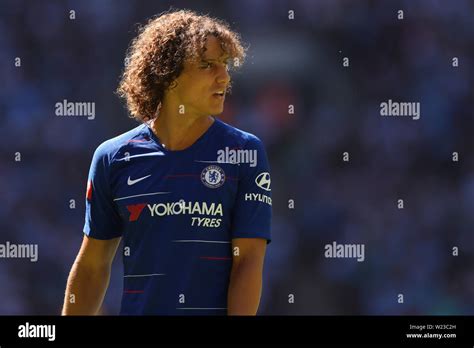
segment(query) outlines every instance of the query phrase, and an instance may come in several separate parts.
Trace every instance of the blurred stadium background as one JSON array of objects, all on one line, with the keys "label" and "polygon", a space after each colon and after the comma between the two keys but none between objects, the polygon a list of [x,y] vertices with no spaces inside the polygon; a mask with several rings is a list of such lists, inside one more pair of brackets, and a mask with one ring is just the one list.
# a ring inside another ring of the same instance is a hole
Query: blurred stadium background
[{"label": "blurred stadium background", "polygon": [[[39,261],[0,259],[0,314],[60,314],[67,276],[81,243],[87,174],[94,149],[103,141],[137,126],[114,93],[123,67],[126,48],[136,33],[137,24],[170,8],[186,8],[227,20],[249,46],[247,62],[234,76],[234,86],[221,119],[260,137],[266,145],[272,170],[273,206],[273,241],[268,247],[264,276],[264,289],[259,314],[278,315],[403,314],[474,314],[474,157],[473,122],[474,80],[474,1],[346,1],[342,0],[138,1],[115,0],[81,1],[0,1],[0,123],[1,131],[0,184],[0,243],[38,243]],[[421,119],[380,117],[379,104],[389,100],[421,103]],[[121,255],[118,251],[102,314],[118,314],[122,289]],[[365,243],[365,261],[324,258],[325,243]],[[55,116],[55,103],[64,101],[96,102],[95,119]],[[404,199],[405,209],[397,209],[397,199]],[[342,153],[350,153],[350,162],[342,162]],[[452,152],[459,152],[459,162],[452,162]],[[343,57],[349,57],[350,67],[342,66]],[[459,67],[452,66],[453,56],[459,58]],[[15,57],[21,57],[21,67],[15,67]],[[21,152],[21,162],[15,162],[15,152]],[[288,114],[288,105],[294,105],[295,114]],[[398,303],[398,294],[404,294],[404,304]],[[459,247],[459,256],[453,256],[453,247]],[[403,10],[404,20],[398,20],[398,11]],[[70,199],[75,200],[75,209],[70,209]],[[294,10],[294,20],[289,19],[289,11]],[[294,209],[289,208],[289,199],[294,200]],[[289,294],[294,294],[294,303],[289,303]],[[70,19],[70,10],[75,11],[75,19]]]}]

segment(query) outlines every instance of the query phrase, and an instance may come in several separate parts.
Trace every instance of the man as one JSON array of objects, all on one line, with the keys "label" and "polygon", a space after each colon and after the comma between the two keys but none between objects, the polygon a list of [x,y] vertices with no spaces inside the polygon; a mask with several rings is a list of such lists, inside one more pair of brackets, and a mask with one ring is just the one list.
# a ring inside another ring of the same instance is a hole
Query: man
[{"label": "man", "polygon": [[269,167],[263,145],[257,137],[230,126],[212,116],[222,113],[226,91],[230,88],[229,62],[239,66],[244,56],[244,50],[237,35],[223,22],[188,11],[167,12],[149,22],[131,44],[124,73],[118,91],[126,100],[130,113],[141,125],[100,145],[94,153],[88,179],[84,239],[68,280],[62,315],[98,314],[109,282],[111,265],[119,244],[123,238],[124,287],[120,315],[256,315],[261,297],[263,264],[266,246],[270,241],[271,195]]}]

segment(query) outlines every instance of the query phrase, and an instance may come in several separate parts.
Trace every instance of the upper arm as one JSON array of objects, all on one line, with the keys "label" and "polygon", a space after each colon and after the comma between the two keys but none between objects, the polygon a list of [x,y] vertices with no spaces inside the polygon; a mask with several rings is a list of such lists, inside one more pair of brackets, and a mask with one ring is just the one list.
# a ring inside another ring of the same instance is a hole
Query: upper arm
[{"label": "upper arm", "polygon": [[259,238],[266,239],[268,244],[271,240],[271,222],[272,210],[270,178],[270,170],[268,161],[264,147],[261,141],[253,135],[244,146],[245,150],[253,151],[257,160],[254,167],[247,163],[240,164],[239,169],[239,177],[235,203],[232,213],[232,217],[231,238]]},{"label": "upper arm", "polygon": [[111,265],[121,240],[121,237],[105,240],[101,240],[90,237],[84,234],[83,241],[79,252],[76,261],[87,267],[109,267]]},{"label": "upper arm", "polygon": [[232,238],[233,261],[233,265],[238,264],[244,260],[250,260],[251,262],[255,262],[258,266],[263,266],[263,263],[266,250],[267,240],[262,238]]},{"label": "upper arm", "polygon": [[85,222],[83,232],[90,237],[102,240],[113,239],[122,236],[123,224],[115,203],[109,178],[111,169],[109,154],[112,151],[108,142],[104,142],[98,147],[94,153],[89,171],[85,207],[86,207]]}]

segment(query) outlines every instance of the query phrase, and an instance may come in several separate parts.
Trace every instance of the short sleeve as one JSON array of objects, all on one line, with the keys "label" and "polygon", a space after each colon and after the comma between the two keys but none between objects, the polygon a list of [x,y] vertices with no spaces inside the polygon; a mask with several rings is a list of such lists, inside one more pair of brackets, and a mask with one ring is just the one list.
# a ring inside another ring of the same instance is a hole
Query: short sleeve
[{"label": "short sleeve", "polygon": [[106,147],[103,144],[96,149],[93,157],[88,176],[86,196],[86,205],[84,233],[92,238],[104,240],[116,238],[122,236],[122,226],[121,219],[116,209],[111,192],[109,181],[109,162],[107,152],[105,151]]},{"label": "short sleeve", "polygon": [[233,211],[231,233],[232,238],[262,238],[267,240],[268,245],[271,241],[271,219],[272,213],[270,169],[267,156],[262,142],[256,136],[251,136],[244,147],[244,150],[254,151],[257,160],[252,163],[240,163],[238,187],[236,201]]}]

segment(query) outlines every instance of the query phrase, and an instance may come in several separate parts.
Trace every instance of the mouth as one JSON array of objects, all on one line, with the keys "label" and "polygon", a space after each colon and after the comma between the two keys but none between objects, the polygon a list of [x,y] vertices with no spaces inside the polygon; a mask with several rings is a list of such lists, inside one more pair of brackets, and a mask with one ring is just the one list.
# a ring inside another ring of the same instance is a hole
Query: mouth
[{"label": "mouth", "polygon": [[213,97],[220,99],[224,99],[225,97],[225,91],[223,90],[219,91],[215,92],[217,93],[213,93]]}]

